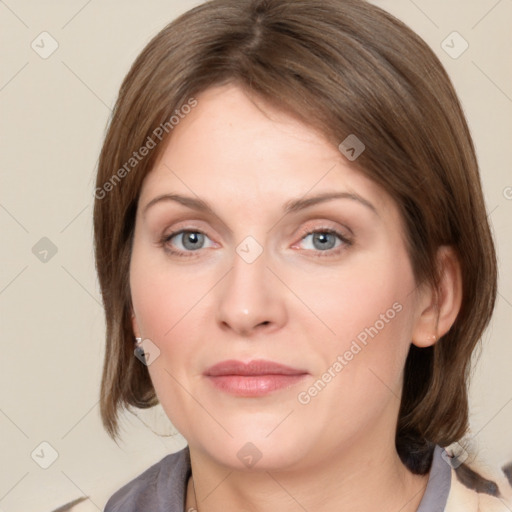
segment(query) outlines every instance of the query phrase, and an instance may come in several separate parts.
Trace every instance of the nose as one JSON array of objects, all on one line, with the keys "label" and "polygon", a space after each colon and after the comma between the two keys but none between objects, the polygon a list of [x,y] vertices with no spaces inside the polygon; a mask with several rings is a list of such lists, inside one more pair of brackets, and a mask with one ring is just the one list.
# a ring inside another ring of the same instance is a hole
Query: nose
[{"label": "nose", "polygon": [[218,296],[217,321],[221,328],[226,331],[230,330],[240,336],[248,337],[261,332],[269,333],[280,329],[285,323],[287,319],[287,313],[285,305],[285,290],[282,284],[267,266],[270,262],[267,254],[264,250],[255,261],[248,262],[237,253],[234,255],[232,268],[218,289]]}]

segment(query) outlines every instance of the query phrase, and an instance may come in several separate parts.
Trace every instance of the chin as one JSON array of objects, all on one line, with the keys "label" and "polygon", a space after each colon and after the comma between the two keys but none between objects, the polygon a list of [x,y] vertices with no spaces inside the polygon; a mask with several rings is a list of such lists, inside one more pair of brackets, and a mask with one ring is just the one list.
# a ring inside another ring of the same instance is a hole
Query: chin
[{"label": "chin", "polygon": [[208,439],[205,443],[201,443],[201,451],[205,452],[219,463],[235,470],[260,471],[274,471],[290,469],[297,466],[306,454],[309,437],[305,431],[295,434],[283,428],[282,432],[277,432],[282,426],[276,429],[274,424],[275,431],[270,434],[271,430],[265,429],[264,433],[253,428],[241,429],[229,432],[234,436],[223,435],[221,440],[216,437]]}]

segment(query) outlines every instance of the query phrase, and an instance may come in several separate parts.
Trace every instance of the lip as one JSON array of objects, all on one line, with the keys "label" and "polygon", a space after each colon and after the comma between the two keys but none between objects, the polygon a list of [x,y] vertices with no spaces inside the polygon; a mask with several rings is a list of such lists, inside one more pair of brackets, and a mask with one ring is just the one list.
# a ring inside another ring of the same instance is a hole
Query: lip
[{"label": "lip", "polygon": [[306,370],[295,368],[271,361],[259,359],[250,361],[246,363],[234,360],[229,360],[218,363],[206,370],[204,374],[216,388],[233,395],[249,397],[263,396],[293,386],[309,374]]},{"label": "lip", "polygon": [[206,370],[205,375],[214,377],[219,376],[233,375],[246,376],[277,375],[299,375],[308,373],[307,371],[295,368],[268,360],[259,359],[257,360],[252,360],[247,363],[235,360],[227,360],[216,364]]}]

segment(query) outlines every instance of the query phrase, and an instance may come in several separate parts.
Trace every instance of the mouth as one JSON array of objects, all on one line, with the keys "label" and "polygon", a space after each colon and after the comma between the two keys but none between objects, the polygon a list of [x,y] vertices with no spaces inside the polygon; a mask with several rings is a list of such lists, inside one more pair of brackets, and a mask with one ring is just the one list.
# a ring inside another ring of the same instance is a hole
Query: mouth
[{"label": "mouth", "polygon": [[263,360],[254,360],[247,363],[234,360],[227,360],[219,363],[209,368],[204,373],[210,383],[218,389],[227,393],[238,396],[251,397],[263,396],[277,391],[289,388],[303,379],[309,374],[306,370],[294,368],[271,361]]}]

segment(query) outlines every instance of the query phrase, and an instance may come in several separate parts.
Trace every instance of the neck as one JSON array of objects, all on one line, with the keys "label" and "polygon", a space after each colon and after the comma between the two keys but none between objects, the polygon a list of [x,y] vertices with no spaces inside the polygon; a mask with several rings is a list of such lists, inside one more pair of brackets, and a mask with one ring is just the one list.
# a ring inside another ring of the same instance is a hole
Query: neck
[{"label": "neck", "polygon": [[229,509],[248,510],[252,512],[295,512],[300,509],[321,512],[337,512],[341,510],[349,512],[372,512],[377,509],[383,512],[416,512],[428,481],[428,475],[421,476],[412,474],[401,462],[393,444],[387,446],[381,441],[363,451],[354,447],[342,450],[335,456],[328,457],[321,464],[305,465],[298,469],[288,470],[239,470],[220,465],[203,452],[190,447],[193,480],[188,482],[186,510],[191,508],[201,512],[225,512],[227,503]]}]

